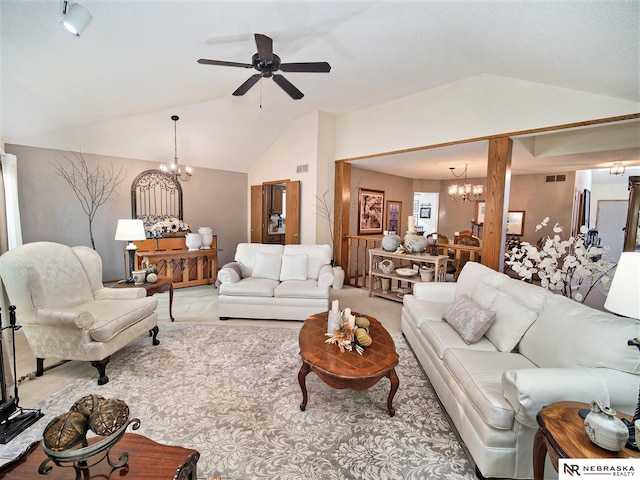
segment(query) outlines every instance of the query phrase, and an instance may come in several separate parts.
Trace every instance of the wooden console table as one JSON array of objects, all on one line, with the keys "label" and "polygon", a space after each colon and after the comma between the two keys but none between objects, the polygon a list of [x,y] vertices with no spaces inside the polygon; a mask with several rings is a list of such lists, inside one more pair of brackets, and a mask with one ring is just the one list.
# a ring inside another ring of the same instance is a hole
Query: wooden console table
[{"label": "wooden console table", "polygon": [[[89,468],[88,475],[83,476],[83,480],[119,478],[130,480],[197,480],[197,465],[200,455],[198,451],[181,447],[160,444],[141,435],[127,432],[123,437],[112,449],[112,454],[117,462],[117,456],[122,452],[127,452],[129,456],[127,464],[120,468],[113,470],[106,459],[96,465]],[[0,479],[23,480],[34,480],[40,478],[48,480],[68,480],[74,477],[74,469],[70,467],[59,467],[51,463],[53,467],[50,473],[45,476],[38,474],[38,469],[41,463],[48,458],[42,449],[40,442],[34,442],[24,453],[14,460],[0,467]]]},{"label": "wooden console table", "polygon": [[386,278],[397,282],[398,288],[404,281],[409,285],[422,282],[421,278],[419,273],[412,277],[402,276],[394,272],[387,274],[383,272],[379,269],[380,262],[385,259],[391,259],[396,265],[396,269],[406,265],[411,269],[413,264],[422,265],[428,265],[434,267],[434,281],[445,281],[448,255],[430,255],[426,253],[412,254],[404,254],[386,251],[383,249],[369,249],[369,296],[379,296],[400,302],[402,302],[402,297],[398,296],[398,292],[396,287],[392,285],[388,293],[383,293],[381,286],[381,279]]},{"label": "wooden console table", "polygon": [[185,237],[152,239],[134,242],[138,247],[135,257],[134,268],[141,269],[150,264],[158,270],[158,276],[166,276],[173,279],[173,287],[177,288],[216,283],[218,265],[217,252],[221,250],[217,248],[217,238],[214,234],[211,249],[190,251],[185,247]]}]

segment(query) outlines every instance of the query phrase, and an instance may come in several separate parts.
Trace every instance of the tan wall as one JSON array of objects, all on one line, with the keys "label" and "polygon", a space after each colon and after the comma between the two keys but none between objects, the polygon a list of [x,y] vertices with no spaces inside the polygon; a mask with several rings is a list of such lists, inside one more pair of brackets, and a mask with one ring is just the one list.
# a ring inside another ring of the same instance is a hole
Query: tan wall
[{"label": "tan wall", "polygon": [[[566,174],[566,182],[545,183],[545,174],[529,175],[517,175],[512,177],[510,195],[509,210],[525,210],[524,241],[535,242],[543,235],[551,234],[551,227],[536,232],[535,227],[544,217],[550,217],[550,224],[560,223],[568,234],[571,226],[575,172],[560,172]],[[453,240],[454,232],[471,229],[471,221],[477,219],[477,202],[455,202],[447,195],[447,187],[452,182],[433,180],[413,180],[352,167],[352,190],[362,187],[385,191],[385,199],[394,199],[389,195],[394,195],[403,201],[403,226],[406,225],[406,217],[411,214],[410,206],[405,210],[404,205],[412,205],[414,191],[429,192],[440,192],[439,226],[438,230]],[[357,196],[356,201],[351,204],[350,234],[357,234]],[[471,184],[484,184],[484,178],[468,179]]]},{"label": "tan wall", "polygon": [[[50,241],[71,245],[91,245],[88,227],[88,218],[71,188],[56,172],[52,162],[63,158],[63,151],[13,145],[8,144],[5,149],[18,157],[18,183],[23,242]],[[211,226],[217,237],[218,246],[225,251],[219,253],[219,265],[232,260],[237,243],[246,241],[247,235],[247,174],[200,168],[194,168],[194,174],[190,181],[182,183],[184,220],[195,229],[200,226]],[[102,257],[105,281],[124,277],[124,262],[121,243],[114,240],[116,226],[118,218],[131,218],[131,185],[134,178],[144,170],[158,168],[156,163],[140,160],[83,154],[90,169],[98,165],[108,169],[112,165],[116,172],[123,166],[124,179],[111,199],[99,208],[93,224],[93,233],[97,250]]]}]

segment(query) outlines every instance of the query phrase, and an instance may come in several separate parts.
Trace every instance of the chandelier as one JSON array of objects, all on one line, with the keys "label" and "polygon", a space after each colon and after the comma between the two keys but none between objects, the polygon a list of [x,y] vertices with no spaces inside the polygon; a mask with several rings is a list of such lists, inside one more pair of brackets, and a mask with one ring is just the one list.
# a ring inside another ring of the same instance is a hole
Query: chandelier
[{"label": "chandelier", "polygon": [[168,174],[173,176],[177,180],[181,180],[185,182],[191,179],[192,174],[192,170],[190,166],[185,166],[184,173],[178,162],[177,149],[177,122],[180,118],[176,115],[172,115],[170,119],[174,121],[174,160],[168,165],[164,163],[160,165],[160,170]]},{"label": "chandelier", "polygon": [[460,175],[456,175],[454,167],[450,167],[451,174],[456,178],[460,178],[464,176],[464,182],[460,184],[456,183],[453,184],[448,187],[448,193],[455,202],[463,201],[463,202],[476,200],[484,193],[484,186],[480,184],[472,185],[467,182],[467,165],[465,164],[464,170]]},{"label": "chandelier", "polygon": [[610,172],[608,172],[612,175],[623,175],[625,171],[625,168],[621,161],[613,164],[610,168]]}]

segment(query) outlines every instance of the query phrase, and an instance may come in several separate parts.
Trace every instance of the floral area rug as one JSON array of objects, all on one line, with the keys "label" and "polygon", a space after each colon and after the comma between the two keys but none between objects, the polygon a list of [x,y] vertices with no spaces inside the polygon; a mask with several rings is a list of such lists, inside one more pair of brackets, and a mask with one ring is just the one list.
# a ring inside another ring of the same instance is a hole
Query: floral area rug
[{"label": "floral area rug", "polygon": [[[301,363],[298,346],[298,329],[184,324],[162,325],[159,346],[151,346],[148,338],[142,337],[112,356],[107,372],[111,382],[98,387],[95,374],[77,380],[48,398],[41,405],[45,417],[10,443],[17,450],[40,438],[49,420],[66,411],[79,398],[90,393],[123,400],[129,405],[131,416],[141,419],[140,433],[158,442],[196,449],[201,455],[198,465],[198,478],[219,473],[224,479],[409,479],[474,479],[475,475],[422,370],[402,335],[393,335],[400,360],[396,370],[401,384],[394,399],[395,417],[389,417],[385,407],[390,383],[385,377],[368,391],[333,390],[311,373],[307,376],[308,404],[305,412],[300,411],[301,393],[297,378]],[[354,351],[343,355],[358,355]]]}]

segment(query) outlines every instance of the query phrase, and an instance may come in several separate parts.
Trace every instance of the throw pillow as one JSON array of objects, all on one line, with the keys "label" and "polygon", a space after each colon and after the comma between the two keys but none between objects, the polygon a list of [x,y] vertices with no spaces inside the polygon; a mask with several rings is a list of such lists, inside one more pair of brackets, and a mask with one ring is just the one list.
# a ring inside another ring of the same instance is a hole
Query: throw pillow
[{"label": "throw pillow", "polygon": [[486,333],[486,337],[502,352],[510,352],[514,350],[525,333],[537,317],[537,312],[526,307],[518,300],[514,297],[504,292],[499,292],[491,307],[496,313],[495,321]]},{"label": "throw pillow", "polygon": [[470,344],[479,341],[495,320],[495,312],[484,308],[465,294],[462,294],[454,299],[447,307],[443,314],[443,319],[453,327],[461,336],[465,343]]},{"label": "throw pillow", "polygon": [[295,255],[282,255],[282,262],[280,274],[280,281],[293,280],[307,280],[307,274],[308,256],[305,254],[299,254]]},{"label": "throw pillow", "polygon": [[230,262],[222,267],[218,273],[218,279],[220,283],[228,284],[235,283],[239,282],[242,277],[242,269],[241,265],[237,262]]},{"label": "throw pillow", "polygon": [[255,264],[251,276],[257,278],[264,278],[276,280],[279,280],[280,275],[281,259],[282,255],[278,254],[260,253],[255,254]]}]

